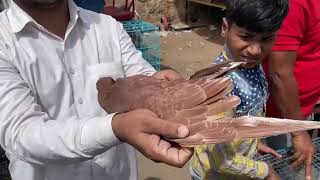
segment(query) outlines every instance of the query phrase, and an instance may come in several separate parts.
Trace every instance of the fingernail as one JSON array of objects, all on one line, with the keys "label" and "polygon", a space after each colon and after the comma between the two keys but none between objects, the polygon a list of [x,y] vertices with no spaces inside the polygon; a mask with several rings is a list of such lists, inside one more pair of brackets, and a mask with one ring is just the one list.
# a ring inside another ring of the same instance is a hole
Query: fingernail
[{"label": "fingernail", "polygon": [[188,128],[184,126],[180,126],[178,129],[178,135],[180,138],[184,138],[184,137],[188,136],[189,132]]},{"label": "fingernail", "polygon": [[306,176],[306,180],[311,180],[313,178],[310,176]]}]

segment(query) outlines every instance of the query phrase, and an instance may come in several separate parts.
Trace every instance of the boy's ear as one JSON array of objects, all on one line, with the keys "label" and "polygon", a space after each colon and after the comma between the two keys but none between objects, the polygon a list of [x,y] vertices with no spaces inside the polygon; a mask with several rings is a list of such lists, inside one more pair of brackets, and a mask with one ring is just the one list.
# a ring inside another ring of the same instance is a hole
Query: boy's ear
[{"label": "boy's ear", "polygon": [[222,21],[222,26],[221,35],[224,39],[225,38],[229,27],[228,28],[228,23],[226,18],[223,18]]}]

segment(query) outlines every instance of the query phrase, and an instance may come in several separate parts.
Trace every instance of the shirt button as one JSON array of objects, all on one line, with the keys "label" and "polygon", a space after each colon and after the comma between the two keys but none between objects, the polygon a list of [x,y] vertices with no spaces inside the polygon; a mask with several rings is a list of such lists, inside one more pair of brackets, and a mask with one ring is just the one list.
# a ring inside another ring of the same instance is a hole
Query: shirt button
[{"label": "shirt button", "polygon": [[83,104],[83,99],[81,98],[79,98],[78,101],[79,104]]},{"label": "shirt button", "polygon": [[9,50],[9,46],[6,42],[5,47],[8,51]]}]

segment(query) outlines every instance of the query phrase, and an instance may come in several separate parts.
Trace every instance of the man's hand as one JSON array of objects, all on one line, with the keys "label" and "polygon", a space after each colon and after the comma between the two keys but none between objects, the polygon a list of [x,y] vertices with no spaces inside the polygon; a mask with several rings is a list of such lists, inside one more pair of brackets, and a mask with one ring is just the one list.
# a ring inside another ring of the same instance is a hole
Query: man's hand
[{"label": "man's hand", "polygon": [[[261,142],[259,142],[258,145],[258,149],[259,153],[264,154],[270,154],[276,157],[276,158],[281,159],[282,157],[278,152],[266,145]],[[279,180],[281,179],[275,171],[272,166],[268,165],[268,174],[266,178],[264,179],[269,180]]]},{"label": "man's hand", "polygon": [[272,166],[268,165],[268,174],[266,178],[264,179],[269,180],[281,180],[281,179],[274,169],[273,168]]},{"label": "man's hand", "polygon": [[157,72],[151,77],[154,77],[158,79],[171,81],[181,79],[183,79],[183,77],[178,73],[172,70],[164,70],[162,71]]},{"label": "man's hand", "polygon": [[266,145],[261,142],[259,142],[258,145],[258,152],[262,154],[270,154],[274,156],[278,159],[284,158],[278,153],[278,152]]},{"label": "man's hand", "polygon": [[312,171],[313,159],[315,151],[314,146],[312,143],[311,139],[307,132],[300,132],[296,133],[293,133],[292,136],[292,143],[295,150],[296,151],[292,157],[290,157],[290,161],[292,162],[292,167],[297,167],[303,163],[304,163],[305,167],[306,178],[307,180],[311,180],[312,178]]},{"label": "man's hand", "polygon": [[118,139],[129,144],[130,144],[151,160],[168,164],[177,167],[183,167],[189,160],[193,154],[193,148],[183,148],[176,144],[162,138],[184,138],[188,136],[189,132],[188,128],[182,125],[160,119],[152,112],[148,110],[141,109],[126,113],[120,114],[115,115],[112,121],[113,130]]}]

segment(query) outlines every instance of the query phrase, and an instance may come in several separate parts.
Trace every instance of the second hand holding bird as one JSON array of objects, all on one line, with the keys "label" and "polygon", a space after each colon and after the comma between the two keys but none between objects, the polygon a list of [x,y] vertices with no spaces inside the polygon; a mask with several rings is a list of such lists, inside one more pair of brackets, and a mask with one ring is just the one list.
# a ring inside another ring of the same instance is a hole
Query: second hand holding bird
[{"label": "second hand holding bird", "polygon": [[144,109],[139,109],[129,112],[115,115],[112,121],[112,126],[114,133],[118,138],[118,139],[131,145],[141,152],[144,155],[150,159],[156,162],[160,162],[168,164],[177,167],[183,167],[185,164],[191,157],[193,153],[193,148],[183,148],[179,146],[175,143],[173,143],[162,138],[162,137],[173,138],[184,138],[188,136],[189,132],[188,128],[182,125],[173,122],[165,121],[159,118],[152,112],[148,110]]}]

